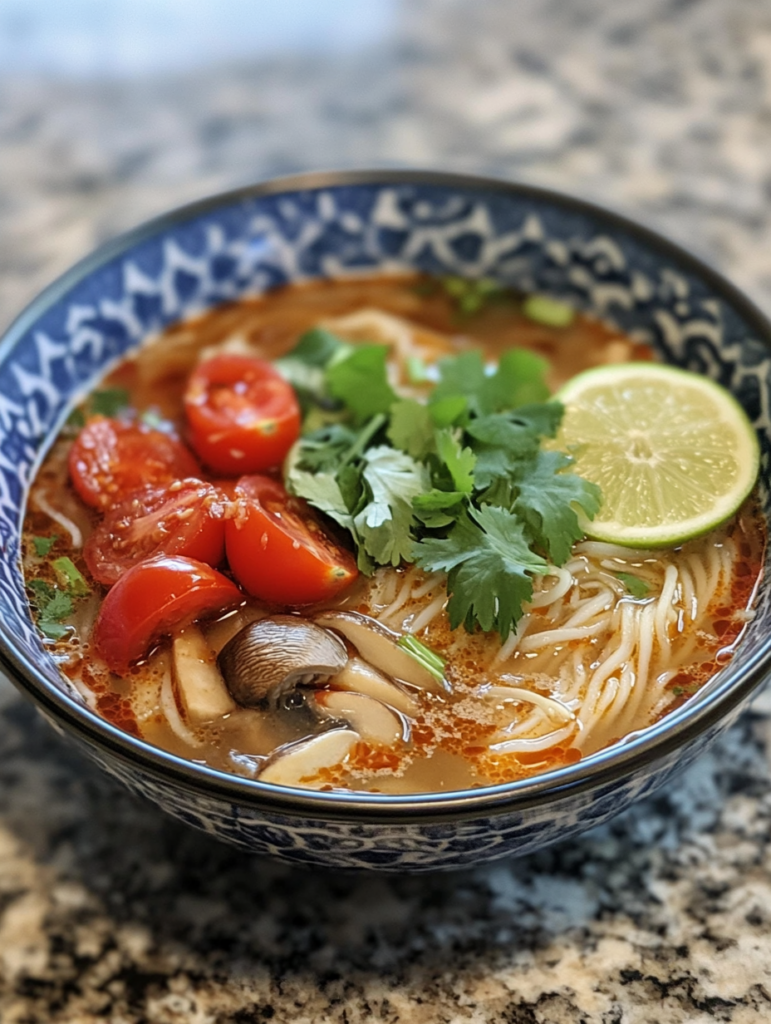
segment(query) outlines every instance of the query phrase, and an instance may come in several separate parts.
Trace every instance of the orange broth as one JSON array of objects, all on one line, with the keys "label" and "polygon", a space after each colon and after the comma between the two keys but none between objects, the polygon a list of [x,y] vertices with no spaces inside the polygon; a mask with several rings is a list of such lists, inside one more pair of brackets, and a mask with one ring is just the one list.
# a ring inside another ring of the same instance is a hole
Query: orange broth
[{"label": "orange broth", "polygon": [[[491,304],[472,316],[462,317],[442,289],[427,291],[413,278],[382,278],[321,282],[286,287],[265,296],[231,303],[171,327],[117,367],[101,386],[126,388],[137,411],[152,410],[175,423],[184,436],[182,397],[186,378],[204,351],[237,339],[257,355],[270,360],[285,354],[308,328],[355,311],[375,309],[413,324],[416,343],[425,357],[435,358],[479,347],[491,362],[511,346],[530,349],[550,361],[549,384],[553,389],[578,372],[603,363],[653,358],[649,349],[590,317],[578,316],[567,328],[550,328],[526,319],[515,300]],[[489,668],[500,642],[497,636],[452,631],[443,613],[420,631],[420,638],[448,661],[447,678],[453,690],[447,694],[413,693],[420,710],[406,728],[406,740],[394,748],[358,742],[344,764],[329,766],[306,784],[323,789],[340,788],[392,793],[435,792],[501,783],[569,764],[594,751],[591,744],[583,749],[568,738],[542,749],[497,753],[488,746],[500,729],[500,710],[480,698],[491,678]],[[174,753],[217,768],[254,778],[272,749],[300,738],[292,721],[270,721],[261,710],[241,708],[223,718],[192,730],[194,742],[188,744],[170,726],[160,700],[161,677],[168,669],[168,639],[123,678],[110,673],[89,648],[89,634],[104,588],[89,578],[93,596],[77,604],[70,635],[49,645],[65,676],[93,709],[121,729]],[[666,684],[669,697],[652,717],[634,721],[633,729],[643,728],[688,698],[728,660],[745,627],[760,572],[765,540],[760,518],[751,501],[719,534],[684,545],[683,559],[707,545],[731,543],[737,552],[732,571],[710,607],[701,609],[692,628],[698,635]],[[53,580],[50,559],[67,555],[88,579],[80,549],[50,513],[52,509],[75,523],[85,540],[100,517],[75,495],[67,476],[67,455],[72,438],[63,435],[54,445],[33,483],[24,526],[24,561],[27,577]],[[332,604],[376,616],[379,609],[373,582],[362,577]],[[513,651],[506,668],[535,692],[548,695],[550,688],[542,673],[527,680],[527,656]],[[218,649],[233,630],[233,614],[203,627],[212,646]],[[239,622],[275,611],[246,596]],[[57,537],[47,557],[36,556],[32,537]],[[405,621],[420,611],[420,600],[409,598],[403,608]],[[528,708],[513,703],[506,714],[523,717]],[[408,569],[377,570],[394,573],[398,588]],[[352,329],[352,340],[367,340],[367,333]],[[546,609],[533,609],[533,616],[546,618]],[[623,737],[605,736],[603,745]]]}]

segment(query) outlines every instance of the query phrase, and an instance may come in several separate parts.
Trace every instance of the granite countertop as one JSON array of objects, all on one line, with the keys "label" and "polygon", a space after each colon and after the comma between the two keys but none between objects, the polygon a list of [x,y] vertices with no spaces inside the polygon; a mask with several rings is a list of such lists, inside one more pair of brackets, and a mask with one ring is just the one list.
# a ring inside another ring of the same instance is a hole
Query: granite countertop
[{"label": "granite countertop", "polygon": [[[249,1022],[435,1024],[705,1024],[714,1020],[745,1024],[771,1020],[771,695],[763,693],[733,729],[671,788],[597,830],[535,856],[448,875],[352,875],[295,869],[245,855],[183,828],[133,798],[72,751],[7,683],[0,680],[0,1020],[5,1024],[245,1024]],[[550,185],[614,206],[668,233],[711,261],[771,313],[771,216],[771,8],[754,0],[573,0],[393,0],[379,41],[301,52],[292,46],[217,64],[131,74],[51,77],[32,69],[0,70],[0,326],[5,326],[35,293],[95,244],[159,211],[214,191],[295,170],[374,165],[434,167],[488,173]]]}]

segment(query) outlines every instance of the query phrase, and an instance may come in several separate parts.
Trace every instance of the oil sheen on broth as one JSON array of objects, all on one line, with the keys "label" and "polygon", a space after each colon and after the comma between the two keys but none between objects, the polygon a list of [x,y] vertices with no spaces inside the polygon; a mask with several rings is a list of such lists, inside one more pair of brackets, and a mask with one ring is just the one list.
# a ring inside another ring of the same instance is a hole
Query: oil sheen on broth
[{"label": "oil sheen on broth", "polygon": [[[567,564],[535,579],[535,595],[516,629],[502,644],[499,635],[450,629],[445,611],[445,577],[408,566],[378,569],[326,603],[302,611],[303,617],[354,612],[375,618],[395,634],[413,634],[446,661],[446,687],[425,688],[379,677],[392,691],[378,690],[370,678],[364,692],[382,698],[384,714],[334,760],[296,782],[316,789],[342,788],[387,793],[433,792],[483,786],[522,778],[574,762],[654,722],[687,699],[727,661],[750,616],[764,545],[761,521],[751,500],[734,519],[716,532],[671,551],[643,552],[586,540],[576,543]],[[380,278],[291,286],[262,298],[233,303],[171,328],[117,368],[103,387],[127,389],[133,406],[182,426],[184,384],[202,354],[222,349],[249,351],[268,361],[283,356],[306,330],[322,324],[347,341],[387,342],[400,359],[415,355],[426,363],[476,347],[492,362],[513,345],[547,357],[552,390],[579,371],[599,364],[652,358],[649,349],[592,319],[578,316],[568,327],[554,328],[530,320],[512,303],[491,304],[462,320],[444,290],[416,287],[414,279]],[[90,631],[105,589],[92,580],[92,596],[80,601],[68,622],[75,628],[50,646],[64,674],[92,708],[123,730],[188,759],[255,778],[276,749],[325,731],[344,733],[356,716],[356,671],[269,710],[232,705],[210,722],[190,722],[180,701],[169,639],[123,677],[110,673],[89,648]],[[61,436],[34,481],[25,522],[25,569],[28,580],[44,575],[51,557],[66,556],[88,577],[81,550],[99,517],[74,494],[67,474],[68,437]],[[199,623],[207,648],[216,653],[246,624],[286,610],[249,599],[219,620]],[[32,539],[56,536],[54,547],[41,558]],[[629,578],[638,581],[637,597],[629,591]]]}]

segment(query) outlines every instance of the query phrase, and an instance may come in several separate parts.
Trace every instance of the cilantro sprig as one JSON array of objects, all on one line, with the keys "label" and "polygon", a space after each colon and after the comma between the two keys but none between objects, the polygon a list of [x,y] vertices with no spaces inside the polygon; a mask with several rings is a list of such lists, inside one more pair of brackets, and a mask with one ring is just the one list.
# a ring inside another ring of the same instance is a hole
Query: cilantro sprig
[{"label": "cilantro sprig", "polygon": [[51,564],[52,574],[56,582],[40,577],[33,578],[27,581],[27,587],[31,596],[31,604],[36,612],[38,626],[43,634],[51,640],[60,640],[72,630],[65,622],[74,612],[76,601],[89,595],[91,591],[87,581],[69,557],[63,556],[53,560]]},{"label": "cilantro sprig", "polygon": [[90,394],[83,404],[72,411],[67,421],[67,427],[72,431],[80,430],[85,424],[89,416],[96,415],[102,415],[108,417],[114,417],[130,406],[130,397],[128,392],[125,388],[110,387],[108,388],[98,389]]},{"label": "cilantro sprig", "polygon": [[564,409],[550,398],[545,381],[546,362],[528,350],[507,350],[495,367],[488,367],[476,350],[440,360],[421,400],[399,396],[388,378],[386,346],[362,344],[352,347],[324,330],[307,333],[279,364],[300,395],[305,413],[303,433],[286,464],[286,486],[350,533],[360,570],[370,574],[377,566],[413,563],[430,572],[447,572],[450,626],[498,632],[504,639],[521,618],[524,604],[532,598],[534,577],[567,560],[572,544],[582,536],[577,510],[592,518],[600,507],[600,489],[573,473],[571,456],[542,448],[542,440],[555,435]]}]

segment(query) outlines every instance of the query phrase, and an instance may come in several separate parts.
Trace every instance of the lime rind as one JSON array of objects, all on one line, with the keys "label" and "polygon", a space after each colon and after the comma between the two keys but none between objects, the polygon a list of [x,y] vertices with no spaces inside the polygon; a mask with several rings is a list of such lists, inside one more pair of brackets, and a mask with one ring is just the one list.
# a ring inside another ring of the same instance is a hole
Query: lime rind
[{"label": "lime rind", "polygon": [[[760,451],[756,434],[743,409],[730,392],[708,378],[677,368],[651,363],[628,363],[593,368],[572,378],[554,397],[566,407],[562,425],[552,445],[575,456],[574,472],[600,485],[606,499],[593,521],[579,513],[580,524],[590,538],[634,548],[672,547],[708,532],[732,517],[751,492],[759,473]],[[646,443],[646,432],[656,436],[648,458],[637,458],[633,450],[636,434]],[[651,423],[670,414],[671,428]],[[650,404],[656,399],[661,403],[655,408]]]}]

